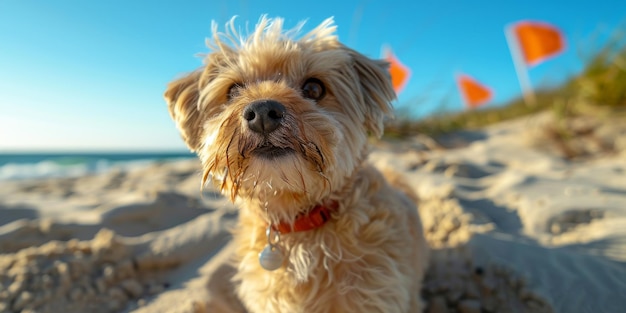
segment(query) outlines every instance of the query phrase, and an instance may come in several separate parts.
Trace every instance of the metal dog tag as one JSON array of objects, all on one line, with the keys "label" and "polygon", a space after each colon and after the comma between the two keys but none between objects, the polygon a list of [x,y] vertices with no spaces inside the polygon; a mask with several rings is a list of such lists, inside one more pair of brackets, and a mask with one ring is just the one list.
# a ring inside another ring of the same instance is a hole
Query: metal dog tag
[{"label": "metal dog tag", "polygon": [[278,245],[268,244],[259,254],[259,260],[260,264],[265,270],[272,271],[276,270],[282,266],[284,259],[284,255],[282,251]]}]

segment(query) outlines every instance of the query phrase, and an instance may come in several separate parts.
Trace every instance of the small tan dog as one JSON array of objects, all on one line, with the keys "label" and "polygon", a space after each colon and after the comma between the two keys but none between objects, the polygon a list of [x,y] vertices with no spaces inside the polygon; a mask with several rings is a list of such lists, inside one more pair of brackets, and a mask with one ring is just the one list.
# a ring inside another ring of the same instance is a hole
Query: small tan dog
[{"label": "small tan dog", "polygon": [[[330,18],[299,39],[295,38],[298,29],[284,32],[282,20],[263,17],[248,38],[238,36],[232,19],[227,33],[219,33],[213,24],[213,40],[208,44],[212,51],[206,58],[204,67],[170,84],[165,94],[170,113],[189,148],[197,153],[203,164],[203,184],[210,181],[240,205],[239,221],[234,237],[237,247],[237,293],[249,312],[259,313],[376,312],[421,312],[423,305],[420,297],[421,283],[428,260],[426,242],[414,202],[401,191],[402,186],[392,187],[379,172],[366,164],[368,132],[378,136],[382,135],[384,118],[391,113],[390,101],[395,97],[385,62],[372,60],[341,44],[334,34],[336,28]],[[389,180],[400,181],[392,174]]]}]

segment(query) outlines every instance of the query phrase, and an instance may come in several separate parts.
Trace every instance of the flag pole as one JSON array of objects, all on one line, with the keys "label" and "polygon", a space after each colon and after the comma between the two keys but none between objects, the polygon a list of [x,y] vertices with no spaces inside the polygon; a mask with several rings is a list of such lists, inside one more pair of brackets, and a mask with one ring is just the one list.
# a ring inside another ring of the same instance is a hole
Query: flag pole
[{"label": "flag pole", "polygon": [[457,71],[454,72],[455,83],[459,92],[460,97],[463,104],[466,108],[470,108],[470,107],[463,91],[461,86],[460,77],[461,73]]},{"label": "flag pole", "polygon": [[521,55],[520,50],[519,44],[513,32],[513,25],[509,25],[505,27],[505,34],[508,46],[511,53],[517,76],[522,92],[523,97],[525,102],[527,106],[534,106],[536,103],[536,99],[535,94],[532,88],[528,73],[528,69]]}]

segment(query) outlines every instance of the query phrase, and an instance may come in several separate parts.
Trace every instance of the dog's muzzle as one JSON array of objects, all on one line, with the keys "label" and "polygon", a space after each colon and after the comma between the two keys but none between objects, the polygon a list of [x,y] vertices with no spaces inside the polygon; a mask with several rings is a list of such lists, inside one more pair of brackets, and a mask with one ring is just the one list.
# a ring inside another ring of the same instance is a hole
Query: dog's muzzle
[{"label": "dog's muzzle", "polygon": [[286,113],[286,109],[280,102],[273,100],[258,100],[249,104],[243,111],[243,117],[247,122],[249,129],[261,135],[267,135],[280,127]]}]

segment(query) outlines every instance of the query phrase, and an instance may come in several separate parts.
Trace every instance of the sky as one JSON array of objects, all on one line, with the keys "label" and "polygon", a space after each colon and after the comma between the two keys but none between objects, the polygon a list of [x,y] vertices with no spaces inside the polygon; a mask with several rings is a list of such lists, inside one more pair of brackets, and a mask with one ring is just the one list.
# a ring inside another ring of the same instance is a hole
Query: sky
[{"label": "sky", "polygon": [[283,17],[288,28],[306,19],[305,32],[329,17],[334,16],[340,41],[372,58],[380,58],[382,46],[389,46],[401,61],[413,71],[410,81],[394,103],[395,107],[415,117],[424,117],[443,110],[464,110],[454,79],[456,73],[465,73],[491,88],[495,94],[489,106],[498,105],[519,96],[521,92],[504,34],[504,26],[522,20],[544,21],[558,27],[566,36],[567,51],[529,70],[529,75],[534,88],[556,86],[581,70],[585,61],[604,43],[618,26],[623,25],[626,17],[626,1],[612,0],[581,1],[543,0],[509,1],[468,0],[406,1],[349,1],[329,0],[307,1],[235,1],[111,0],[91,1],[69,0],[0,0],[0,153],[14,151],[186,151],[185,147],[169,115],[162,95],[168,82],[203,65],[200,53],[206,53],[205,39],[210,36],[211,22],[216,21],[221,29],[235,14],[242,28],[256,23],[263,13],[271,17]]}]

